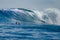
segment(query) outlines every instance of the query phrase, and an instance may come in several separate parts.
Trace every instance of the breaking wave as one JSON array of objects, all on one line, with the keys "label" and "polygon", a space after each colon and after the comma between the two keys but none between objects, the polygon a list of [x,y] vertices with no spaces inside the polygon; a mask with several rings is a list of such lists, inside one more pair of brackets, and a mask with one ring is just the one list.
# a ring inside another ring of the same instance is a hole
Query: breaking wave
[{"label": "breaking wave", "polygon": [[[26,9],[22,8],[12,8],[8,9],[0,9],[0,23],[6,23],[4,24],[8,23],[11,24],[11,23],[15,24],[17,22],[19,24],[59,24],[59,21],[57,21],[57,17],[59,13],[59,10],[58,9],[54,9],[50,8],[43,11],[33,10]],[[58,16],[58,18],[59,18],[59,17]]]},{"label": "breaking wave", "polygon": [[[59,17],[59,13],[60,13],[59,9],[55,9],[55,8],[49,8],[49,9],[45,9],[44,11],[38,11],[38,10],[29,10],[29,9],[24,9],[24,8],[10,8],[10,9],[0,9],[0,38],[1,40],[60,40],[60,26],[59,25],[51,25],[51,24],[59,24],[60,23],[59,20],[60,19]],[[19,25],[16,25],[16,24],[19,24]],[[23,24],[23,25],[20,25],[20,24]],[[39,25],[36,25],[36,24],[39,24]],[[26,26],[25,24],[27,24]],[[35,24],[34,26],[33,24]],[[42,24],[41,26],[40,24]],[[32,25],[31,24],[32,24]],[[50,24],[50,25],[49,25]]]}]

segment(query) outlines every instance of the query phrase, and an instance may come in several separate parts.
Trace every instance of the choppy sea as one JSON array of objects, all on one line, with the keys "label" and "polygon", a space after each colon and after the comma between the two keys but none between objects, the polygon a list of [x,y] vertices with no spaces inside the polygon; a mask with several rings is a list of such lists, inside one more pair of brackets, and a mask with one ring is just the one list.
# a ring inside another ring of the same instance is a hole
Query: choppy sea
[{"label": "choppy sea", "polygon": [[58,25],[0,25],[0,40],[60,40],[60,26]]}]

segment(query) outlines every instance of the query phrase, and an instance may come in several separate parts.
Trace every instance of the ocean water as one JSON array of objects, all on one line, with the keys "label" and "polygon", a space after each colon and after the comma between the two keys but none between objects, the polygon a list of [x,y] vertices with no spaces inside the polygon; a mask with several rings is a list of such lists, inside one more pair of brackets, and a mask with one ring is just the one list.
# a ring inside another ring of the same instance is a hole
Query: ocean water
[{"label": "ocean water", "polygon": [[5,25],[1,25],[3,26],[0,26],[0,40],[60,40],[60,26],[58,25],[7,25],[9,26]]},{"label": "ocean water", "polygon": [[[49,10],[45,12],[35,11],[37,10],[32,10],[21,8],[11,8],[7,9],[0,9],[0,40],[60,40],[60,25],[56,25],[59,24],[59,20],[57,19],[59,19],[58,12],[55,11],[57,10],[53,11],[54,10],[51,11]],[[60,11],[59,10],[59,12],[60,12]]]}]

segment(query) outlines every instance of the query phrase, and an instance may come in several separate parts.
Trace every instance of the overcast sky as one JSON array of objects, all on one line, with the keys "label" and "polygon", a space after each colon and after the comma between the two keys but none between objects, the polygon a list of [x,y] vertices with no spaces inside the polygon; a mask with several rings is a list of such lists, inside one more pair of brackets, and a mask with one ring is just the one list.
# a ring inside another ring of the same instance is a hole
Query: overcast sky
[{"label": "overcast sky", "polygon": [[46,8],[60,8],[60,0],[0,0],[0,8],[26,8],[33,9],[42,10]]}]

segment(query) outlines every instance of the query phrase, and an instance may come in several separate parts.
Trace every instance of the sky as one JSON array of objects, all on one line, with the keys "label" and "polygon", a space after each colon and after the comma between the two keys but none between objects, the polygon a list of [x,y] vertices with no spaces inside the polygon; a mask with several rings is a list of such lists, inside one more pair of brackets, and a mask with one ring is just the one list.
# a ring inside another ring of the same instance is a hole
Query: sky
[{"label": "sky", "polygon": [[24,8],[31,9],[42,10],[46,8],[56,8],[60,9],[60,0],[0,0],[0,8]]}]

